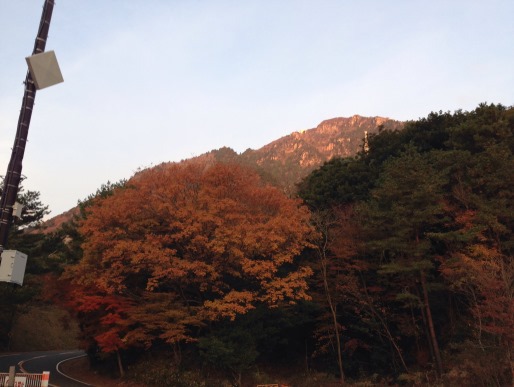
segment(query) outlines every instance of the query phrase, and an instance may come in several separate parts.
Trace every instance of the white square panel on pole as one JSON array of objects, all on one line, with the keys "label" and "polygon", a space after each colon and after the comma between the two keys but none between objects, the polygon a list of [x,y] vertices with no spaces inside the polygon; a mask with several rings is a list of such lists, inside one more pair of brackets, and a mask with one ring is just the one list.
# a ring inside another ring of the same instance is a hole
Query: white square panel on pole
[{"label": "white square panel on pole", "polygon": [[64,81],[54,51],[47,51],[26,58],[28,66],[37,90],[39,90],[60,83]]},{"label": "white square panel on pole", "polygon": [[23,282],[27,260],[27,255],[19,251],[13,250],[4,250],[1,255],[0,274],[0,281],[5,282],[13,283],[17,284],[21,286]]}]

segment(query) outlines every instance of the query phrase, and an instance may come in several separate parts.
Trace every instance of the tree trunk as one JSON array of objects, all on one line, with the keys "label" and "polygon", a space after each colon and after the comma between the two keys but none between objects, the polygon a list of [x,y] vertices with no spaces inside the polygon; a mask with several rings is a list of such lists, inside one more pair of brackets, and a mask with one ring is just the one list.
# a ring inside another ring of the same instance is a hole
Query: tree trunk
[{"label": "tree trunk", "polygon": [[120,354],[119,350],[116,350],[117,360],[120,376],[122,379],[124,376],[124,371]]},{"label": "tree trunk", "polygon": [[337,350],[338,361],[338,365],[340,374],[340,380],[342,386],[345,382],[345,376],[344,376],[342,356],[340,337],[336,310],[332,300],[328,283],[326,259],[323,257],[321,257],[321,261],[323,281],[328,305],[331,313],[335,333]]},{"label": "tree trunk", "polygon": [[329,218],[322,216],[318,219],[319,223],[315,226],[320,230],[322,237],[321,243],[317,247],[317,253],[320,260],[321,269],[321,273],[323,281],[324,290],[330,312],[336,338],[337,354],[337,361],[340,374],[340,384],[345,385],[345,377],[343,368],[343,364],[341,346],[341,341],[338,322],[337,321],[337,315],[336,306],[333,301],[329,285],[327,265],[328,258],[327,257],[327,251],[329,240],[329,231],[331,222]]},{"label": "tree trunk", "polygon": [[[419,292],[419,290],[417,286],[416,288],[416,294],[417,294],[419,298],[423,303],[420,309],[421,311],[422,318],[423,324],[423,332],[425,333],[426,341],[427,341],[430,353],[430,358],[434,362],[436,362],[436,357],[434,349],[432,337],[429,330],[428,326],[429,326],[428,320],[426,314],[426,309],[424,300],[424,296],[422,296]],[[415,325],[414,316],[413,318],[413,322]],[[420,349],[418,345],[418,347],[418,352]]]},{"label": "tree trunk", "polygon": [[436,336],[428,297],[428,293],[426,285],[426,279],[425,274],[422,269],[420,273],[421,279],[421,283],[423,292],[424,304],[428,326],[428,328],[432,344],[433,347],[438,377],[441,377],[442,373],[442,361],[438,344]]},{"label": "tree trunk", "polygon": [[508,357],[508,361],[510,365],[511,375],[511,385],[514,386],[514,360],[512,354],[511,346],[512,345],[508,344],[508,348],[507,353]]},{"label": "tree trunk", "polygon": [[[373,302],[369,296],[365,280],[361,276],[361,280],[365,296],[365,300],[364,303],[370,311],[372,318],[376,321],[377,319],[382,326],[386,334],[386,336],[396,351],[398,355],[403,367],[406,372],[409,372],[408,368],[404,360],[401,350],[396,342],[389,329],[387,323],[376,308],[373,306]],[[381,337],[382,334],[379,333]]]},{"label": "tree trunk", "polygon": [[308,348],[308,344],[306,339],[305,341],[305,370],[308,374],[309,370],[309,365]]}]

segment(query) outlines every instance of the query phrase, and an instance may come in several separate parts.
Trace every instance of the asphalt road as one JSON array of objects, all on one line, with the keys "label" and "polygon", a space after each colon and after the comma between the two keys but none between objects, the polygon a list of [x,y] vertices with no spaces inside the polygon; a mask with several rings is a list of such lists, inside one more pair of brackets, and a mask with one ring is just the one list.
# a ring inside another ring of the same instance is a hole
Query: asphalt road
[{"label": "asphalt road", "polygon": [[50,386],[59,387],[85,387],[90,385],[71,378],[63,374],[59,370],[59,364],[67,360],[79,357],[85,356],[84,351],[51,351],[47,352],[28,352],[22,353],[0,354],[0,372],[9,372],[9,366],[16,366],[16,372],[41,373],[44,371],[50,371]]}]

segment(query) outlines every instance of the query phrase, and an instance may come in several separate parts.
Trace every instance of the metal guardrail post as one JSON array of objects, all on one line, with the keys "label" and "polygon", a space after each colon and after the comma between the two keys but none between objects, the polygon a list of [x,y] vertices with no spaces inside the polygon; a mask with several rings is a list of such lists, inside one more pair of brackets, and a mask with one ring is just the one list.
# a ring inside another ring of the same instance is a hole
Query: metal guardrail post
[{"label": "metal guardrail post", "polygon": [[48,387],[49,385],[50,372],[49,371],[45,371],[42,373],[41,386],[42,387]]},{"label": "metal guardrail post", "polygon": [[9,371],[9,377],[7,386],[10,387],[14,387],[15,379],[15,374],[16,374],[15,370],[15,366],[10,366]]}]

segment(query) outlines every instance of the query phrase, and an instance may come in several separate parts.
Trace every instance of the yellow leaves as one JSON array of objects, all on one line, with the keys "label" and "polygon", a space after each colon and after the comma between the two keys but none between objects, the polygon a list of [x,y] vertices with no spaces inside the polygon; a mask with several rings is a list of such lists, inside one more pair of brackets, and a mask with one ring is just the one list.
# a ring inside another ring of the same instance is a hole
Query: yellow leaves
[{"label": "yellow leaves", "polygon": [[453,256],[457,259],[457,264],[454,266],[456,270],[460,270],[461,273],[470,277],[473,282],[479,281],[481,277],[483,281],[488,277],[493,278],[501,274],[501,269],[503,258],[501,254],[496,249],[480,244],[471,245],[467,253],[457,253]]},{"label": "yellow leaves", "polygon": [[261,300],[272,306],[276,306],[285,301],[291,303],[295,303],[295,301],[304,300],[310,300],[311,298],[307,293],[308,287],[307,280],[313,273],[311,268],[303,267],[298,270],[289,274],[281,279],[276,277],[272,280],[261,285],[266,289],[266,293],[261,296]]},{"label": "yellow leaves", "polygon": [[443,263],[441,272],[451,281],[452,286],[468,296],[472,307],[472,311],[480,322],[480,329],[496,335],[504,342],[514,343],[514,262],[511,257],[501,253],[496,247],[480,243],[473,244],[465,251],[454,254],[451,260]]},{"label": "yellow leaves", "polygon": [[205,309],[204,312],[205,317],[211,320],[216,320],[222,318],[228,318],[233,321],[237,315],[246,313],[250,310],[256,307],[252,304],[255,300],[255,295],[249,291],[238,291],[232,290],[223,297],[213,301],[205,301],[204,304]]},{"label": "yellow leaves", "polygon": [[148,281],[147,290],[151,291],[156,289],[160,285],[161,285],[177,282],[195,283],[195,284],[215,281],[219,276],[214,267],[206,263],[199,261],[189,261],[175,257],[167,261],[160,261],[161,264],[153,266],[150,271],[150,277]]},{"label": "yellow leaves", "polygon": [[251,259],[245,258],[241,261],[243,272],[247,275],[255,278],[262,281],[270,280],[274,277],[277,270],[277,264],[273,260]]}]

